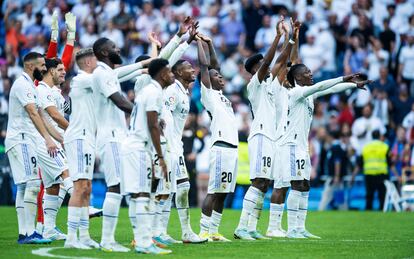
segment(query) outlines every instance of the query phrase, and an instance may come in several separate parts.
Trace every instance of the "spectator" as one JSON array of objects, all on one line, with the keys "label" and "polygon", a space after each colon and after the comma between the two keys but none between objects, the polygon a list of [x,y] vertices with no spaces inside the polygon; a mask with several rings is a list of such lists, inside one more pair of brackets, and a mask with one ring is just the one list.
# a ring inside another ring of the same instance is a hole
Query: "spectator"
[{"label": "spectator", "polygon": [[407,140],[408,140],[410,144],[414,144],[414,104],[413,102],[411,109],[411,110],[404,118],[402,125],[407,132]]},{"label": "spectator", "polygon": [[50,31],[49,27],[45,26],[42,22],[43,16],[40,12],[35,14],[35,21],[32,25],[28,26],[24,32],[24,33],[27,37],[34,38],[38,35],[48,38]]},{"label": "spectator", "polygon": [[145,50],[148,48],[149,42],[145,35],[147,35],[154,30],[154,29],[162,20],[162,18],[158,10],[154,10],[151,1],[145,0],[142,7],[142,12],[138,17],[136,21],[136,27],[139,33],[145,36],[141,37],[140,37],[145,46],[144,45]]},{"label": "spectator", "polygon": [[400,63],[398,71],[398,76],[397,81],[400,83],[404,81],[407,85],[411,94],[414,95],[414,91],[412,91],[412,88],[414,88],[414,85],[412,84],[414,80],[414,33],[407,36],[407,45],[403,46],[400,53],[399,58],[399,63]]},{"label": "spectator", "polygon": [[373,93],[374,98],[373,99],[373,113],[378,119],[382,121],[383,125],[387,127],[389,124],[389,116],[388,116],[390,108],[389,102],[387,98],[387,95],[385,91],[381,89],[378,89],[377,91]]},{"label": "spectator", "polygon": [[106,30],[102,32],[100,36],[103,37],[105,37],[112,40],[112,41],[116,42],[117,46],[121,49],[124,47],[125,43],[124,41],[124,37],[121,31],[115,28],[112,21],[109,21],[107,24]]},{"label": "spectator", "polygon": [[386,131],[385,126],[382,121],[372,114],[372,110],[373,108],[371,103],[363,108],[362,115],[364,116],[355,120],[352,129],[352,140],[354,147],[358,154],[361,154],[363,147],[372,140],[372,133],[377,130],[382,134],[380,135],[385,135]]},{"label": "spectator", "polygon": [[266,14],[263,18],[262,23],[262,27],[257,31],[254,42],[255,43],[255,47],[259,52],[264,53],[269,48],[273,41],[276,35],[276,29],[271,26],[271,16]]},{"label": "spectator", "polygon": [[345,95],[341,95],[339,99],[339,102],[337,107],[340,112],[338,116],[338,122],[341,127],[345,124],[349,125],[350,127],[352,124],[354,119],[351,108],[349,106],[347,101],[347,97]]},{"label": "spectator", "polygon": [[369,89],[373,92],[375,92],[375,90],[382,90],[386,92],[388,97],[391,98],[395,98],[397,93],[396,87],[396,83],[393,78],[389,73],[389,71],[387,67],[383,66],[379,69],[379,79],[375,80],[370,86],[369,84]]},{"label": "spectator", "polygon": [[367,56],[366,61],[366,66],[368,70],[368,78],[371,80],[375,80],[379,79],[380,75],[380,68],[388,65],[389,59],[389,53],[385,50],[382,47],[382,46],[381,42],[373,37],[372,36],[370,40],[371,44],[371,48],[372,52]]},{"label": "spectator", "polygon": [[93,44],[99,37],[96,30],[98,30],[97,29],[94,23],[90,22],[88,22],[86,26],[86,31],[79,40],[80,45],[84,48],[91,47],[92,47]]},{"label": "spectator", "polygon": [[129,20],[133,18],[130,14],[126,12],[126,6],[124,1],[122,0],[119,3],[119,13],[113,17],[112,21],[115,28],[122,31],[122,32],[125,36],[128,30],[128,26]]},{"label": "spectator", "polygon": [[24,11],[25,12],[18,15],[17,19],[21,22],[22,26],[22,31],[26,31],[27,28],[35,23],[35,16],[33,12],[33,6],[31,2],[30,2],[25,5]]},{"label": "spectator", "polygon": [[243,0],[242,3],[243,10],[242,11],[243,22],[245,26],[246,30],[246,47],[252,51],[256,50],[255,44],[256,34],[262,25],[263,17],[265,15],[269,12],[266,7],[262,6],[260,0],[255,0],[251,1]]},{"label": "spectator", "polygon": [[357,36],[362,39],[363,39],[363,45],[367,45],[371,37],[374,36],[372,25],[371,26],[370,21],[367,16],[363,13],[360,13],[358,17],[358,27],[352,30],[351,35],[351,37],[356,36]]},{"label": "spectator", "polygon": [[231,54],[235,52],[240,45],[240,47],[244,46],[245,38],[245,31],[244,26],[242,22],[237,20],[236,17],[236,12],[235,10],[231,10],[229,14],[229,18],[227,22],[224,22],[221,26],[221,33],[224,40],[224,42],[225,48],[224,53],[227,58]]},{"label": "spectator", "polygon": [[319,31],[318,36],[315,43],[319,48],[323,50],[323,58],[324,62],[321,68],[322,77],[321,80],[324,80],[336,77],[336,65],[335,60],[336,48],[336,44],[335,39],[332,32],[329,27],[329,23],[325,21],[319,23],[318,28],[319,26]]},{"label": "spectator", "polygon": [[397,136],[395,142],[391,146],[390,152],[392,164],[391,171],[394,175],[394,176],[398,183],[401,183],[401,179],[402,171],[404,167],[408,167],[410,162],[411,156],[411,148],[409,144],[406,139],[406,130],[400,125],[397,129]]},{"label": "spectator", "polygon": [[393,53],[395,48],[396,39],[396,35],[394,31],[391,30],[390,26],[390,22],[389,18],[385,18],[383,22],[383,26],[384,28],[382,32],[380,32],[379,36],[379,40],[380,40],[382,45],[384,49],[390,53]]},{"label": "spectator", "polygon": [[346,51],[344,59],[344,74],[348,74],[360,72],[364,72],[364,64],[368,54],[363,41],[363,38],[357,35],[350,37],[350,46]]},{"label": "spectator", "polygon": [[300,56],[302,60],[302,63],[306,65],[312,71],[314,79],[317,83],[321,79],[322,75],[321,69],[326,63],[326,59],[323,58],[325,53],[323,47],[314,43],[318,32],[309,30],[306,35],[306,44],[302,45],[299,50]]},{"label": "spectator", "polygon": [[401,124],[404,118],[410,111],[413,103],[413,99],[408,95],[408,90],[405,84],[401,85],[400,86],[399,93],[397,97],[392,99],[392,103],[393,119],[394,123],[397,125]]}]

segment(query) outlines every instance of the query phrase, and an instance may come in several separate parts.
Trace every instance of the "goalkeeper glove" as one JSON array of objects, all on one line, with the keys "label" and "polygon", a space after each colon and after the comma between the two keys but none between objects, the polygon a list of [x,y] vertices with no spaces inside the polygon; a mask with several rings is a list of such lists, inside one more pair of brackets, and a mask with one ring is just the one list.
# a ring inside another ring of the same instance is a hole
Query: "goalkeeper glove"
[{"label": "goalkeeper glove", "polygon": [[52,41],[57,41],[59,32],[58,19],[58,13],[56,9],[53,13],[52,17],[51,26],[51,37]]},{"label": "goalkeeper glove", "polygon": [[76,34],[76,16],[74,15],[70,12],[69,12],[65,14],[65,22],[67,27],[68,35],[68,40],[75,40]]}]

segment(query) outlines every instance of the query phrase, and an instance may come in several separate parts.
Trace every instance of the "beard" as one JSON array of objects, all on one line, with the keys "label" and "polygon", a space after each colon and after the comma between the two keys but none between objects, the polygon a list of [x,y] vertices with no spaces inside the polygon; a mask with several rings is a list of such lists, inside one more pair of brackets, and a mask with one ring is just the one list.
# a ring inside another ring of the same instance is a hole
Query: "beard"
[{"label": "beard", "polygon": [[110,52],[108,56],[109,60],[114,64],[122,64],[122,59],[121,57],[117,52],[113,51],[114,52]]},{"label": "beard", "polygon": [[43,79],[43,75],[41,71],[37,68],[35,68],[33,72],[33,78],[39,81],[41,81]]}]

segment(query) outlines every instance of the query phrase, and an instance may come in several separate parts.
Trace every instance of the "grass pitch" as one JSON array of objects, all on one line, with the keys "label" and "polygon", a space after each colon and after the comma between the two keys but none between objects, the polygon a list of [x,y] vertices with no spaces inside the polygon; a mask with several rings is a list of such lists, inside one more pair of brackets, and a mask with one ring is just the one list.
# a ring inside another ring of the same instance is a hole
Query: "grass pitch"
[{"label": "grass pitch", "polygon": [[[164,256],[168,258],[273,258],[378,258],[414,258],[414,213],[349,212],[310,212],[308,216],[307,227],[311,232],[322,237],[322,240],[305,240],[275,239],[263,241],[234,241],[230,243],[212,243],[197,245],[186,245],[182,244],[171,246],[173,254]],[[0,207],[0,258],[40,258],[40,256],[32,255],[32,251],[41,248],[63,247],[63,241],[57,241],[49,245],[20,245],[16,244],[17,234],[17,221],[14,207]],[[47,252],[55,258],[75,258],[79,259],[94,258],[116,258],[153,257],[146,255],[138,255],[132,251],[128,253],[107,253],[97,250],[82,251],[70,249],[57,248]],[[124,207],[120,213],[116,235],[117,241],[128,246],[132,238],[132,231],[128,217],[128,210]],[[240,211],[230,210],[225,209],[220,230],[226,237],[231,238],[238,223]],[[181,235],[177,212],[173,210],[171,216],[169,233],[178,240]],[[101,233],[101,218],[91,219],[90,228],[91,237],[99,242]],[[192,226],[195,231],[199,230],[200,209],[191,209]],[[63,207],[58,216],[58,227],[65,231],[66,227],[67,210]],[[265,211],[259,223],[259,229],[263,234],[267,228],[268,218],[268,211]]]}]

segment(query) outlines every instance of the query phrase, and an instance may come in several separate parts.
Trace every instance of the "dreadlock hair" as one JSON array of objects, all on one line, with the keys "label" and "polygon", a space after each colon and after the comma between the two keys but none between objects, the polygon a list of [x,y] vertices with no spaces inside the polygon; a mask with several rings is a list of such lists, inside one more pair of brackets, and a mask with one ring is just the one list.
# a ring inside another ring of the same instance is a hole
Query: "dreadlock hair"
[{"label": "dreadlock hair", "polygon": [[306,66],[303,64],[296,64],[290,67],[288,74],[287,72],[287,79],[289,83],[292,87],[295,87],[295,76],[301,68],[303,68]]}]

